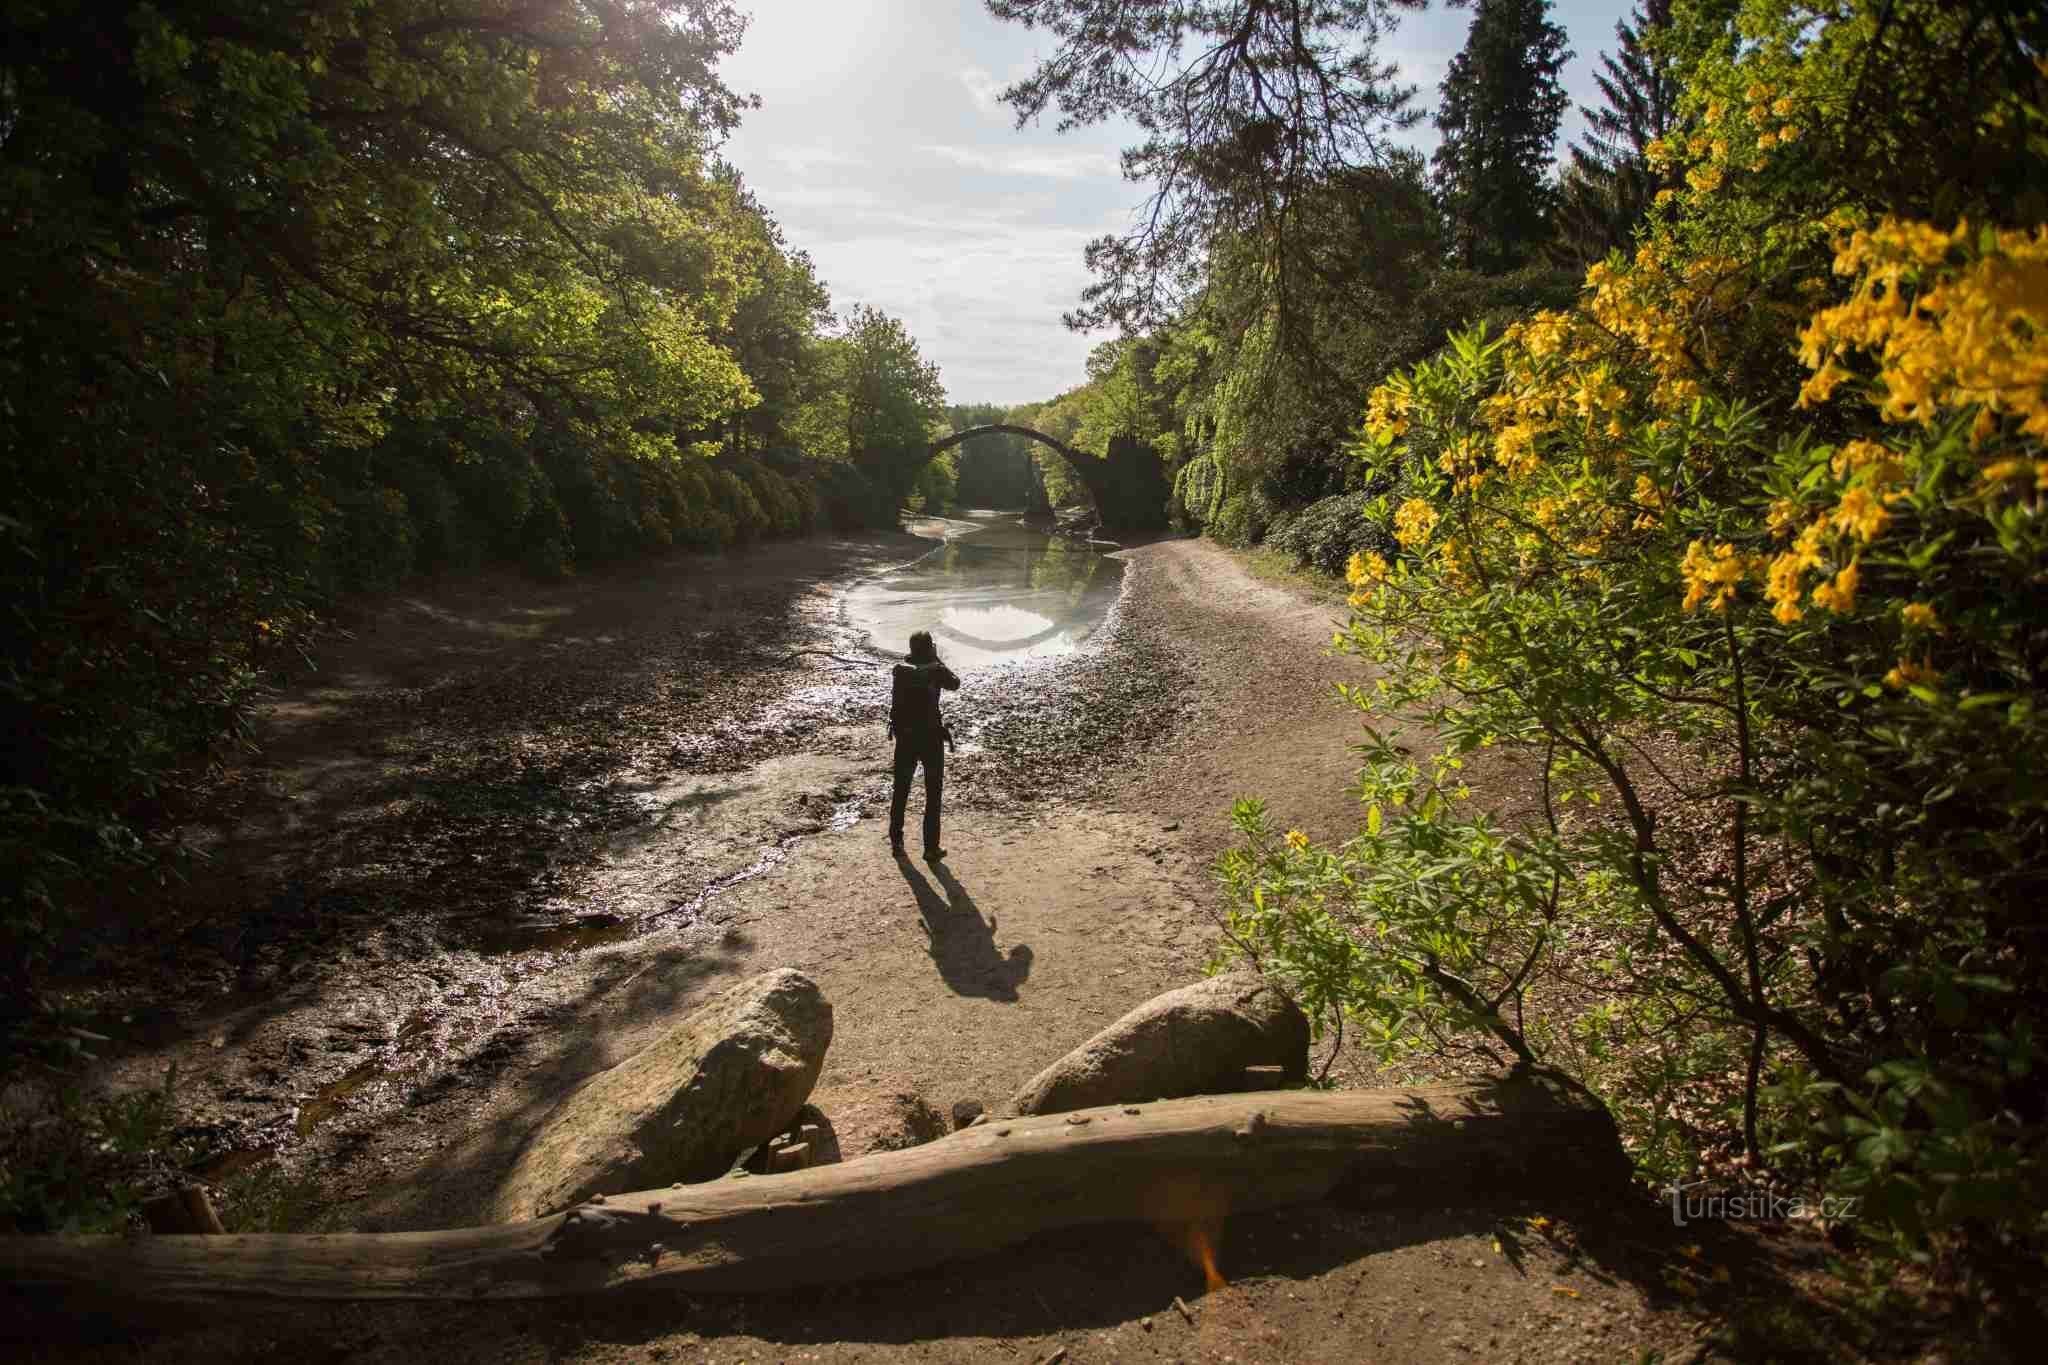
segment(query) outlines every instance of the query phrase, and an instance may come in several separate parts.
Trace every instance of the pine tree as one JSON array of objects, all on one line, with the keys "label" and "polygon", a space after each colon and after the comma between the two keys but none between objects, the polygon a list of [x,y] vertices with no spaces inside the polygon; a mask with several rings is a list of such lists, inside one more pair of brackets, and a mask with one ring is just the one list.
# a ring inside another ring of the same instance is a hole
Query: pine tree
[{"label": "pine tree", "polygon": [[1549,19],[1550,0],[1477,0],[1468,39],[1440,88],[1443,101],[1435,119],[1444,139],[1433,160],[1435,190],[1449,230],[1452,257],[1457,264],[1488,272],[1506,271],[1525,261],[1548,238],[1554,190],[1550,183],[1551,150],[1568,100],[1558,76],[1570,56],[1564,31]]},{"label": "pine tree", "polygon": [[1573,146],[1560,197],[1555,255],[1562,261],[1586,265],[1629,243],[1660,183],[1646,160],[1645,148],[1675,124],[1679,84],[1666,58],[1651,50],[1647,40],[1670,23],[1671,0],[1646,0],[1616,26],[1617,52],[1603,54],[1595,79],[1605,100],[1605,108],[1580,107],[1588,126],[1584,139]]}]

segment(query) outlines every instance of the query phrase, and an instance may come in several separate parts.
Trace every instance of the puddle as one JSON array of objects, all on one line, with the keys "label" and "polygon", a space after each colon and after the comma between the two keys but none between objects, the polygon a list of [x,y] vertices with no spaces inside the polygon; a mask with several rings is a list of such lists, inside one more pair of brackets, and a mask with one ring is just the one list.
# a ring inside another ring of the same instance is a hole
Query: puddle
[{"label": "puddle", "polygon": [[948,526],[972,525],[911,565],[857,585],[844,598],[842,608],[847,624],[862,632],[877,650],[905,654],[912,631],[931,630],[943,657],[957,668],[976,669],[1015,660],[1073,653],[1084,646],[1104,622],[1120,590],[1124,563],[1106,557],[1117,546],[1050,536],[1024,527],[1016,513],[966,512]]},{"label": "puddle", "polygon": [[534,952],[581,951],[630,939],[641,931],[634,923],[615,915],[602,912],[583,915],[566,921],[519,921],[482,927],[465,937],[466,945],[487,956]]}]

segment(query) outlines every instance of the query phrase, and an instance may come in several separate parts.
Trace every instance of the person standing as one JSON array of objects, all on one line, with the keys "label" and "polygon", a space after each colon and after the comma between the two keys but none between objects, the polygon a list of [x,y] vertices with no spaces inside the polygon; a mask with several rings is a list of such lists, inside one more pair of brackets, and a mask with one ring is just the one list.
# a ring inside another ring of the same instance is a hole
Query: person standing
[{"label": "person standing", "polygon": [[904,822],[911,781],[919,763],[924,766],[926,795],[923,819],[924,858],[936,862],[946,857],[940,839],[944,752],[948,734],[939,711],[939,690],[959,690],[959,678],[941,661],[931,634],[920,630],[911,635],[908,661],[893,667],[889,734],[895,739],[893,791],[888,835],[895,855],[904,856]]}]

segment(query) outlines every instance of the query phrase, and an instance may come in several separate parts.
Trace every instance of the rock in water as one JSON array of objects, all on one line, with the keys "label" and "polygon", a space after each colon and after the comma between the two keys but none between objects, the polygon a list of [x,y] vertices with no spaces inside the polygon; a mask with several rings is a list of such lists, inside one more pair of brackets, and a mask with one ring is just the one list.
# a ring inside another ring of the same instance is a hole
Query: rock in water
[{"label": "rock in water", "polygon": [[781,969],[737,984],[712,999],[648,1049],[593,1077],[571,1092],[535,1130],[500,1189],[492,1210],[497,1221],[520,1221],[563,1209],[595,1194],[623,1192],[716,1178],[727,1170],[739,1152],[789,1128],[816,1083],[833,1031],[832,1008],[810,978],[792,969]]},{"label": "rock in water", "polygon": [[1095,1106],[1234,1091],[1246,1067],[1278,1065],[1289,1082],[1306,1078],[1309,1024],[1301,1009],[1275,986],[1256,976],[1235,974],[1207,980],[1154,998],[1119,1019],[1029,1081],[1011,1100],[1011,1111],[1020,1115],[1058,1113]]}]

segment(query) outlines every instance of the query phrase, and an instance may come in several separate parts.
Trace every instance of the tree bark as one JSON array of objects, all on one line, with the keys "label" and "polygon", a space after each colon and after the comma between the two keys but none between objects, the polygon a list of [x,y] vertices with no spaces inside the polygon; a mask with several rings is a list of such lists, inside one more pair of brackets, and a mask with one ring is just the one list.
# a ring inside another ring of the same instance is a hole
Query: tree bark
[{"label": "tree bark", "polygon": [[1465,1196],[1517,1187],[1555,1197],[1560,1183],[1612,1189],[1628,1169],[1609,1115],[1581,1091],[1538,1073],[1374,1093],[1281,1092],[1203,1097],[1024,1118],[996,1118],[919,1147],[805,1171],[622,1194],[531,1222],[441,1231],[367,1234],[0,1238],[0,1272],[18,1290],[55,1292],[74,1304],[99,1300],[170,1304],[225,1299],[521,1298],[589,1294],[631,1287],[697,1292],[756,1292],[905,1271],[996,1249],[1057,1228],[1116,1221],[1191,1222],[1336,1196],[1379,1203],[1454,1203]]}]

